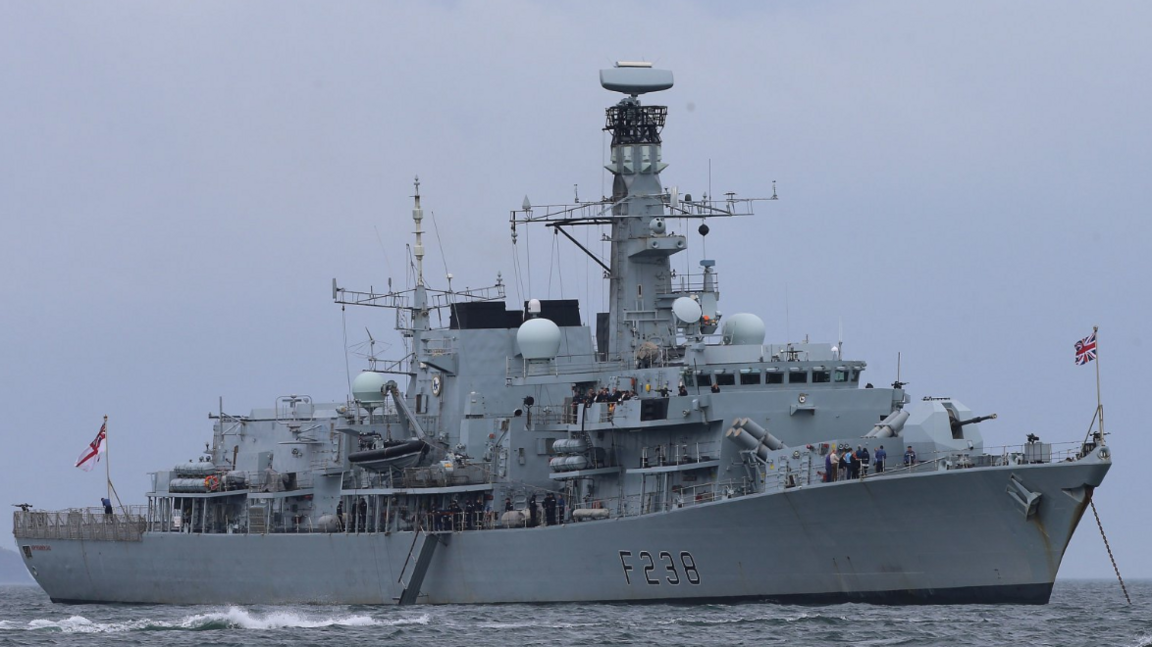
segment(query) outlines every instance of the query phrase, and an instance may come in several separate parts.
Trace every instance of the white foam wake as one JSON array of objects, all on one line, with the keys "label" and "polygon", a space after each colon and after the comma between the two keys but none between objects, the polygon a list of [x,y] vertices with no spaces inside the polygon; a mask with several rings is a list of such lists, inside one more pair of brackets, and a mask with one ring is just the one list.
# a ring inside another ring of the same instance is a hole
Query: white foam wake
[{"label": "white foam wake", "polygon": [[[338,626],[351,627],[417,625],[427,625],[431,618],[426,614],[408,617],[376,619],[364,614],[355,614],[328,616],[320,615],[311,616],[297,611],[276,611],[260,614],[238,607],[230,607],[223,611],[196,614],[172,620],[143,619],[121,622],[94,622],[82,616],[72,616],[63,620],[37,619],[30,621],[25,628],[29,630],[53,630],[65,633],[117,633],[140,630],[211,630],[232,629],[271,630],[291,628],[320,628]],[[20,629],[17,625],[9,621],[0,621],[0,629]]]},{"label": "white foam wake", "polygon": [[[371,626],[383,624],[366,615],[352,615],[328,617],[308,617],[298,612],[290,611],[275,611],[260,615],[252,613],[245,609],[237,607],[230,607],[226,611],[194,615],[178,621],[176,627],[189,629],[221,624],[233,628],[264,630],[288,628],[314,628],[334,626]],[[166,626],[162,623],[152,623],[152,626]]]}]

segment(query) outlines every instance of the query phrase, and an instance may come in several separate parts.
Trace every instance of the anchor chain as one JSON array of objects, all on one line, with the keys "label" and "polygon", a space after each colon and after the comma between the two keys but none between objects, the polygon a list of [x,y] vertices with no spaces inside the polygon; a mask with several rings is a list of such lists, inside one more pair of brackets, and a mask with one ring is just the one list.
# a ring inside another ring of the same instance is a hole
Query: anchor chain
[{"label": "anchor chain", "polygon": [[1123,592],[1129,605],[1131,605],[1131,600],[1119,571],[1101,522],[1095,506],[1094,501],[1089,500],[1105,546]]}]

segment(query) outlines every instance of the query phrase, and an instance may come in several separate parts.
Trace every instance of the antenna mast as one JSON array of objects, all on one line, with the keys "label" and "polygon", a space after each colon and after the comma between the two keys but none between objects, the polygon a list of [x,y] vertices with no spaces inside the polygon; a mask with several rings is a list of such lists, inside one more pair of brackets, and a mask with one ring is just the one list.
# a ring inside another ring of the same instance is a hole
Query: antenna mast
[{"label": "antenna mast", "polygon": [[422,260],[424,256],[424,247],[422,243],[422,225],[423,213],[420,202],[420,195],[419,190],[420,182],[418,176],[416,176],[414,182],[415,189],[414,204],[412,215],[415,225],[415,237],[414,256],[416,260],[416,286],[424,286],[424,282],[422,268]]}]

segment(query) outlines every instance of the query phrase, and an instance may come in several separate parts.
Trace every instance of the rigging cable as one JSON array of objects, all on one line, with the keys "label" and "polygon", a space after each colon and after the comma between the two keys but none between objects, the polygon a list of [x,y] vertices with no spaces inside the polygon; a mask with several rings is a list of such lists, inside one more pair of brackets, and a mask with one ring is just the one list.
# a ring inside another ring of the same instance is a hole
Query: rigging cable
[{"label": "rigging cable", "polygon": [[[557,260],[556,265],[557,276],[559,287],[560,300],[564,298],[564,292],[562,271],[563,263],[561,256],[562,252],[559,239],[559,231],[554,228],[554,244],[556,248],[556,256]],[[549,293],[551,296],[551,288],[549,288]]]},{"label": "rigging cable", "polygon": [[378,226],[374,226],[375,234],[383,256],[389,277],[393,275],[386,248],[381,238]]},{"label": "rigging cable", "polygon": [[532,288],[531,281],[532,275],[530,254],[531,252],[531,245],[528,238],[529,227],[525,226],[524,231],[527,271],[526,271],[528,283],[528,289],[525,297],[528,299],[532,298]]},{"label": "rigging cable", "polygon": [[351,388],[350,365],[348,355],[347,329],[346,318],[346,305],[342,304],[341,311],[343,334],[344,353],[345,357],[347,383],[348,387],[348,393],[350,398],[352,393]]},{"label": "rigging cable", "polygon": [[[585,267],[585,296],[584,303],[587,304],[587,308],[591,309],[590,288],[590,278],[589,274],[590,270],[590,257],[586,254],[584,255]],[[589,249],[589,233],[590,227],[585,227],[585,248]],[[586,312],[584,314],[585,319],[584,320],[585,325],[589,325],[590,320],[586,317],[590,314]]]},{"label": "rigging cable", "polygon": [[558,247],[558,243],[557,239],[558,233],[554,230],[554,237],[550,247],[549,275],[547,291],[547,297],[551,299],[552,278],[553,270],[557,264],[556,258]]},{"label": "rigging cable", "polygon": [[[437,219],[436,221],[435,211],[430,211],[431,217],[433,225],[434,231],[441,256],[446,278],[449,272],[446,260],[446,256],[438,228]],[[449,290],[451,287],[449,284]]]},{"label": "rigging cable", "polygon": [[516,240],[517,234],[513,227],[512,235],[513,257],[512,255],[513,265],[513,269],[515,276],[515,284],[517,292],[518,301],[524,303],[524,290],[522,277],[522,273],[520,267],[518,249]]},{"label": "rigging cable", "polygon": [[[439,232],[434,210],[430,212],[433,226],[444,269],[444,275],[448,285],[448,306],[454,313],[454,300],[452,296],[452,291],[450,275],[446,260],[446,256]],[[442,310],[437,307],[437,314],[440,325],[443,326],[442,314]]]}]

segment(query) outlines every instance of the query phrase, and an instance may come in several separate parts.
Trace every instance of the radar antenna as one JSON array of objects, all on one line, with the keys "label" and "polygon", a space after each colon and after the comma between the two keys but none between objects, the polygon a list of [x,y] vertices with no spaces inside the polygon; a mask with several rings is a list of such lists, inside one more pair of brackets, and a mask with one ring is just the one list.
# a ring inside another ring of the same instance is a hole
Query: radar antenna
[{"label": "radar antenna", "polygon": [[369,339],[369,353],[368,358],[369,366],[369,370],[375,371],[377,359],[375,355],[375,347],[376,341],[367,327],[365,327],[366,333]]}]

